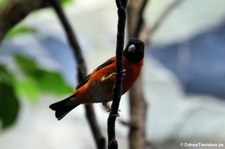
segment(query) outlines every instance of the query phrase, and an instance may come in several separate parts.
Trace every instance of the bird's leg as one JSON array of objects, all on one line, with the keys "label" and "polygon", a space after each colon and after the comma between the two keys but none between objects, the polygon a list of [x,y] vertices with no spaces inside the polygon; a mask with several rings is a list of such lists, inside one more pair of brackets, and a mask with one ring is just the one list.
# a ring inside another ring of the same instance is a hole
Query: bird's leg
[{"label": "bird's leg", "polygon": [[[109,102],[105,101],[101,103],[103,104],[103,106],[106,111],[107,112],[111,112],[111,104],[110,106]],[[122,110],[117,110],[120,111]]]},{"label": "bird's leg", "polygon": [[104,102],[102,103],[104,108],[106,111],[106,112],[110,112],[111,110],[111,106],[107,103],[109,102]]}]

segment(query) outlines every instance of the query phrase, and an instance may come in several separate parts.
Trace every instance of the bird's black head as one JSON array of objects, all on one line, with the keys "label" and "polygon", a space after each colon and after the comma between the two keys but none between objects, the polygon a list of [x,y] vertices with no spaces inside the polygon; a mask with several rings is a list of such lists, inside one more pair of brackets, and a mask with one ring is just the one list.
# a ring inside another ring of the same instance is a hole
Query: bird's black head
[{"label": "bird's black head", "polygon": [[123,53],[124,56],[130,61],[136,63],[143,59],[144,55],[144,46],[145,46],[143,42],[137,39],[130,39]]}]

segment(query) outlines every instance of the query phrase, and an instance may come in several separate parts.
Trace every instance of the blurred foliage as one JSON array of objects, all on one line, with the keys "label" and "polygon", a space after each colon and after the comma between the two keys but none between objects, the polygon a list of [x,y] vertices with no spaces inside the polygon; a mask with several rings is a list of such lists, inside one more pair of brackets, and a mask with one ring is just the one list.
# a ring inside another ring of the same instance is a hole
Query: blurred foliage
[{"label": "blurred foliage", "polygon": [[21,71],[23,76],[22,79],[18,79],[16,82],[16,87],[18,94],[23,95],[24,95],[31,101],[36,101],[41,93],[51,93],[60,95],[72,93],[72,87],[67,84],[59,72],[46,70],[42,68],[35,63],[33,59],[24,56],[18,53],[15,57],[16,62]]},{"label": "blurred foliage", "polygon": [[0,65],[0,119],[2,123],[2,129],[7,128],[13,124],[16,120],[20,106],[18,98],[15,93],[15,90],[13,84],[14,80],[12,75],[11,75],[9,71],[6,70],[4,66]]},{"label": "blurred foliage", "polygon": [[1,5],[7,0],[0,0],[0,5]]},{"label": "blurred foliage", "polygon": [[[33,27],[23,24],[19,24],[17,25],[10,30],[7,34],[7,38],[13,38],[21,35],[30,34],[35,34],[39,32]],[[63,6],[67,6],[73,3],[76,0],[62,0],[62,2]],[[4,3],[6,1],[4,0],[0,0],[0,5]],[[33,14],[35,14],[35,12],[30,13]]]},{"label": "blurred foliage", "polygon": [[[31,58],[26,57],[20,54],[15,54],[15,61],[18,67],[19,72],[15,72],[9,71],[5,65],[0,65],[0,116],[1,128],[5,129],[9,127],[15,123],[17,119],[20,109],[20,97],[25,97],[31,102],[36,102],[39,98],[41,94],[48,93],[60,95],[69,94],[73,91],[73,88],[66,83],[63,78],[59,72],[45,69],[40,66]],[[22,35],[32,34],[36,34],[39,32],[35,28],[25,24],[18,24],[12,29],[7,33],[7,38],[13,38]],[[67,6],[73,3],[76,0],[62,0],[63,6]],[[0,6],[7,1],[5,0],[0,0]]]},{"label": "blurred foliage", "polygon": [[52,71],[41,68],[32,58],[24,57],[26,56],[19,54],[15,54],[15,61],[19,69],[19,73],[15,74],[5,68],[7,67],[0,65],[0,119],[3,129],[7,128],[13,124],[16,120],[19,112],[20,106],[19,101],[19,97],[26,97],[30,102],[34,102],[38,100],[40,95],[44,93],[48,93],[60,95],[69,94],[73,91],[72,87],[67,84],[64,80],[60,73],[56,71]]},{"label": "blurred foliage", "polygon": [[75,0],[62,0],[62,4],[64,5],[68,5],[72,4]]},{"label": "blurred foliage", "polygon": [[30,33],[33,34],[37,33],[37,30],[35,28],[25,25],[16,25],[15,27],[10,30],[7,34],[7,35],[8,38],[12,38],[17,36],[26,34]]}]

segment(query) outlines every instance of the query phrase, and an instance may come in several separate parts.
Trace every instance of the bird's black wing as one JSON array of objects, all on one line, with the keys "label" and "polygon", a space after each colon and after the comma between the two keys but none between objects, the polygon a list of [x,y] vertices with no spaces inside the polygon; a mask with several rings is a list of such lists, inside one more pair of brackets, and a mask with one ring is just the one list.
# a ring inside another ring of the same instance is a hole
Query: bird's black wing
[{"label": "bird's black wing", "polygon": [[98,71],[103,68],[113,63],[113,61],[114,63],[116,59],[115,58],[114,56],[113,58],[111,58],[99,66],[91,73],[82,80],[76,87],[76,89],[78,89],[82,86],[87,83],[91,76],[91,75],[97,71]]}]

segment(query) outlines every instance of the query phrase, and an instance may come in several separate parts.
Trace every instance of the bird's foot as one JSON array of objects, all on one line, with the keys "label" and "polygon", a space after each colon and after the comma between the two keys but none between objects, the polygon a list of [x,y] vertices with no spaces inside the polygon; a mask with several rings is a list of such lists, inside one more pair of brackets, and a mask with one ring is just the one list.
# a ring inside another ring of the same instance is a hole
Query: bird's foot
[{"label": "bird's foot", "polygon": [[[111,112],[111,104],[110,106],[108,102],[104,102],[102,103],[104,108],[106,111],[107,112]],[[119,117],[120,116],[118,112],[117,114],[113,114],[113,116]],[[119,113],[121,110],[118,110]]]},{"label": "bird's foot", "polygon": [[111,107],[108,102],[104,102],[102,103],[104,108],[106,112],[110,112],[111,111]]},{"label": "bird's foot", "polygon": [[123,73],[123,76],[127,75],[126,74],[126,69],[124,69],[120,72]]}]

